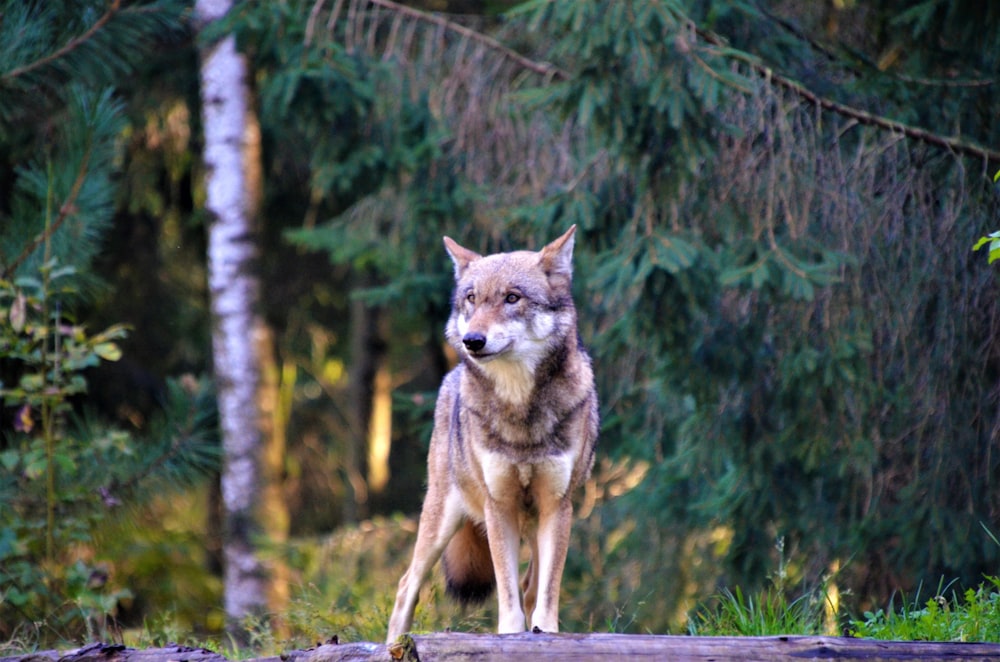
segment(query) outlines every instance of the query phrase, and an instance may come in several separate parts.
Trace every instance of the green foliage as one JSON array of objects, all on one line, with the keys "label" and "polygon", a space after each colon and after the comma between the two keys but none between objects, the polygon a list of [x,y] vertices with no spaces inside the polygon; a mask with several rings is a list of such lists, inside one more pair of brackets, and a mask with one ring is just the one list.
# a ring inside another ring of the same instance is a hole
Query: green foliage
[{"label": "green foliage", "polygon": [[133,73],[153,47],[181,34],[182,19],[188,3],[183,0],[163,0],[111,3],[100,0],[73,0],[59,5],[42,1],[4,0],[0,5],[0,113],[0,145],[18,125],[30,124],[62,105],[61,100],[66,88],[75,86],[90,89],[97,89],[114,84]]},{"label": "green foliage", "polygon": [[[980,237],[972,246],[972,251],[977,251],[985,245],[989,244],[988,253],[988,264],[992,264],[996,260],[1000,259],[1000,231],[995,231],[986,236]],[[1000,169],[994,174],[993,181],[995,185],[1000,181]]]},{"label": "green foliage", "polygon": [[[114,191],[110,176],[117,154],[118,139],[124,127],[120,103],[113,98],[110,89],[96,93],[74,85],[66,90],[64,117],[54,141],[36,156],[17,168],[15,189],[9,210],[0,209],[0,218],[7,228],[0,240],[0,275],[10,279],[15,273],[36,274],[42,269],[54,269],[48,261],[55,259],[58,265],[88,265],[98,250],[100,238],[109,225]],[[84,283],[85,270],[72,272],[74,286],[79,289]],[[71,293],[62,288],[60,294],[65,300]],[[71,275],[58,271],[56,275]]]},{"label": "green foliage", "polygon": [[119,359],[126,326],[116,323],[97,333],[89,330],[81,305],[98,291],[93,265],[113,220],[117,191],[115,175],[121,164],[120,146],[127,129],[123,103],[108,85],[140,68],[152,47],[181,32],[185,1],[110,3],[81,0],[68,3],[0,2],[0,50],[0,148],[4,178],[0,205],[0,381],[2,433],[0,440],[0,634],[27,647],[114,635],[114,614],[135,595],[120,581],[95,536],[100,524],[121,519],[126,507],[154,494],[188,486],[219,466],[214,397],[208,384],[190,379],[168,384],[160,412],[142,438],[101,421],[88,408],[88,380],[102,363]]},{"label": "green foliage", "polygon": [[20,277],[15,284],[0,282],[0,362],[4,374],[19,375],[14,384],[0,384],[4,407],[14,411],[14,429],[0,446],[0,614],[3,635],[69,639],[85,631],[88,637],[108,636],[106,617],[114,615],[119,601],[131,597],[131,591],[109,582],[107,566],[95,557],[92,534],[97,525],[124,502],[152,489],[176,488],[218,466],[218,447],[211,432],[214,428],[214,401],[206,385],[172,386],[169,398],[170,421],[159,424],[156,436],[141,444],[127,433],[84,421],[71,422],[71,398],[86,395],[85,371],[103,360],[117,360],[121,353],[115,341],[125,334],[119,326],[92,335],[61,312],[59,295],[72,284],[74,269],[58,267],[54,260],[43,265],[39,279]]},{"label": "green foliage", "polygon": [[[272,552],[285,563],[297,578],[288,607],[274,619],[248,620],[245,624],[254,653],[276,655],[294,648],[304,649],[329,640],[334,636],[341,642],[364,641],[378,642],[384,639],[394,594],[392,590],[410,560],[415,531],[412,522],[376,518],[359,526],[346,526],[323,538],[303,538]],[[490,605],[464,610],[444,594],[442,577],[437,577],[423,592],[417,609],[413,632],[434,631],[450,628],[463,631],[490,632],[495,624],[495,609]],[[284,631],[275,630],[276,621]]]},{"label": "green foliage", "polygon": [[859,637],[887,640],[980,642],[1000,642],[1000,578],[987,576],[987,581],[974,588],[967,589],[960,595],[952,591],[950,598],[946,597],[948,587],[940,587],[934,596],[921,603],[919,587],[912,603],[903,596],[898,611],[895,605],[895,596],[891,599],[886,610],[866,611],[863,618],[852,621],[853,635]]},{"label": "green foliage", "polygon": [[828,597],[824,586],[805,593],[793,600],[788,599],[788,570],[783,537],[775,543],[778,554],[778,572],[771,577],[770,585],[753,594],[744,595],[743,591],[738,585],[734,591],[725,588],[708,603],[701,603],[688,620],[688,632],[693,635],[708,636],[763,636],[796,634],[800,635],[821,634],[826,627],[824,623]]},{"label": "green foliage", "polygon": [[[281,159],[294,159],[307,165],[309,194],[325,203],[309,212],[323,221],[320,226],[291,230],[284,234],[295,246],[327,252],[333,264],[349,266],[358,276],[356,294],[374,305],[399,304],[407,311],[424,312],[429,302],[446,290],[439,254],[440,231],[446,219],[465,216],[467,193],[441,156],[441,145],[447,135],[430,112],[426,94],[413,94],[388,65],[346,48],[337,39],[339,27],[331,34],[309,31],[309,2],[285,3],[246,3],[228,16],[228,25],[247,48],[259,72],[262,122]],[[387,241],[396,250],[386,250]]]},{"label": "green foliage", "polygon": [[[961,597],[952,589],[950,601],[946,596],[952,584],[944,586],[942,579],[934,596],[921,605],[919,586],[912,603],[908,603],[904,595],[898,613],[895,607],[896,594],[890,598],[887,610],[865,611],[862,619],[856,619],[851,622],[854,636],[890,640],[1000,642],[1000,578],[988,575],[975,589],[967,588]],[[994,544],[1000,545],[1000,541],[985,524],[981,524],[987,535]]]},{"label": "green foliage", "polygon": [[789,602],[783,592],[772,589],[764,589],[754,595],[744,595],[739,586],[733,592],[726,588],[715,598],[716,604],[715,608],[702,607],[689,622],[689,634],[696,636],[763,636],[786,635],[810,635],[821,634],[823,630],[823,605],[820,598],[807,594]]},{"label": "green foliage", "polygon": [[603,137],[604,144],[636,171],[640,186],[670,186],[676,176],[699,171],[714,149],[706,139],[708,130],[715,128],[715,111],[729,88],[746,88],[748,81],[721,64],[726,49],[706,48],[690,31],[684,3],[678,1],[621,3],[613,2],[558,3],[540,0],[519,6],[512,15],[525,15],[528,30],[543,32],[555,38],[551,56],[572,71],[568,79],[546,87],[531,97],[551,104],[581,124],[592,128]]},{"label": "green foliage", "polygon": [[[302,4],[278,25],[258,18],[248,50],[278,54],[276,29],[294,34],[287,56],[263,58],[266,107],[313,117],[348,118],[336,137],[364,135],[371,183],[360,181],[358,167],[340,169],[337,151],[322,147],[322,127],[302,136],[272,128],[297,149],[310,139],[322,149],[304,152],[321,223],[287,235],[299,246],[326,251],[337,265],[349,265],[368,302],[393,305],[393,329],[424,330],[444,315],[448,266],[438,246],[439,234],[473,237],[481,251],[529,245],[577,223],[576,288],[584,340],[592,347],[601,390],[603,471],[645,466],[645,478],[598,505],[588,564],[570,557],[566,582],[598,587],[590,604],[643,604],[643,628],[669,629],[684,583],[671,577],[651,601],[629,576],[648,578],[674,553],[721,531],[732,537],[706,563],[714,573],[709,584],[738,577],[756,611],[773,554],[770,541],[783,534],[797,559],[797,582],[814,583],[842,560],[854,559],[842,578],[862,601],[881,588],[864,573],[915,581],[930,568],[971,581],[997,560],[997,551],[959,543],[950,526],[966,534],[998,509],[991,481],[998,455],[989,423],[996,405],[995,289],[982,274],[969,272],[960,252],[941,247],[953,237],[967,237],[997,210],[966,163],[845,120],[772,86],[745,64],[762,60],[842,100],[879,103],[888,86],[899,92],[886,110],[894,118],[939,117],[920,95],[844,61],[836,66],[765,3],[693,2],[529,2],[512,14],[504,36],[544,66],[491,77],[491,91],[506,85],[498,103],[480,90],[451,107],[433,93],[451,89],[453,70],[412,88],[407,60],[386,44],[397,30],[370,17],[337,21],[309,37]],[[466,117],[490,112],[508,121],[514,166],[477,181],[470,174],[498,144],[461,130]],[[310,90],[305,81],[314,61],[325,58],[336,73],[348,71],[371,115],[358,128],[356,114],[335,114],[346,103]],[[424,47],[455,68],[489,60],[468,44],[450,50],[445,28]],[[740,50],[708,37],[691,15],[722,31]],[[703,579],[709,571],[678,562],[669,570]],[[397,24],[399,34],[420,34],[417,20]],[[330,182],[354,182],[358,201]],[[509,174],[530,169],[535,188]],[[363,40],[380,65],[362,62]],[[419,359],[412,348],[398,364],[412,367]],[[879,21],[902,11],[887,1]],[[318,3],[318,27],[333,3]],[[968,457],[995,458],[978,470]]]},{"label": "green foliage", "polygon": [[972,251],[977,251],[989,243],[988,252],[988,264],[992,264],[996,260],[1000,259],[1000,231],[996,231],[982,237],[975,242],[972,247]]},{"label": "green foliage", "polygon": [[383,127],[367,125],[376,102],[374,84],[379,72],[379,65],[324,40],[322,48],[311,45],[305,37],[311,4],[297,0],[288,3],[256,2],[240,3],[231,13],[200,35],[204,42],[232,32],[257,69],[261,117],[267,139],[276,149],[275,160],[303,161],[308,164],[312,190],[337,196],[348,194],[356,187],[368,192],[377,187],[385,173],[386,150],[381,141]]}]

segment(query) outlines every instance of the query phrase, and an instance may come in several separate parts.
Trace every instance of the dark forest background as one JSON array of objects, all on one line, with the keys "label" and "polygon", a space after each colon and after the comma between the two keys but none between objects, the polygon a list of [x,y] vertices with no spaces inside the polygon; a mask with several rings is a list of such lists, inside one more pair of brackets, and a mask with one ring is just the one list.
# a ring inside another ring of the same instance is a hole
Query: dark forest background
[{"label": "dark forest background", "polygon": [[[600,386],[603,425],[597,467],[580,500],[562,610],[566,630],[680,631],[690,610],[723,587],[760,588],[779,579],[790,595],[821,589],[836,597],[841,620],[925,585],[973,586],[998,571],[1000,515],[1000,302],[995,270],[971,245],[1000,222],[994,173],[1000,168],[1000,4],[970,0],[744,0],[642,0],[587,2],[287,0],[241,2],[219,24],[197,25],[189,2],[76,0],[59,3],[11,1],[0,4],[0,524],[0,640],[48,641],[146,628],[211,634],[223,627],[221,450],[215,412],[198,50],[231,33],[249,65],[251,113],[260,137],[260,203],[255,232],[263,339],[261,394],[270,418],[258,496],[267,526],[256,542],[271,574],[274,631],[309,637],[362,620],[383,628],[423,492],[424,460],[437,384],[454,360],[442,341],[452,278],[441,235],[483,252],[539,247],[576,223],[575,297]],[[427,609],[422,626],[435,630],[468,616]]]}]

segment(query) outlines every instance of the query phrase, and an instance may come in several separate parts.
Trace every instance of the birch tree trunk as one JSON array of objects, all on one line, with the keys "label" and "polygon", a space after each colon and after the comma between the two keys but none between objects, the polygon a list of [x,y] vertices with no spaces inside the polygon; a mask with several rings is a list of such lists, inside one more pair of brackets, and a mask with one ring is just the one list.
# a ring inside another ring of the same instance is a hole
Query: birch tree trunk
[{"label": "birch tree trunk", "polygon": [[[206,178],[206,209],[209,213],[208,273],[212,322],[212,345],[224,458],[221,482],[223,506],[224,605],[229,632],[238,639],[243,629],[239,627],[248,616],[262,616],[267,608],[268,580],[266,569],[255,548],[255,537],[263,531],[258,508],[266,423],[258,398],[262,346],[261,335],[267,332],[257,312],[260,285],[254,269],[257,253],[254,201],[259,197],[259,165],[252,160],[260,155],[252,143],[254,122],[248,121],[249,99],[246,59],[237,52],[234,37],[230,36],[205,47],[199,56]],[[196,0],[195,11],[199,28],[221,18],[230,8],[233,0]]]}]

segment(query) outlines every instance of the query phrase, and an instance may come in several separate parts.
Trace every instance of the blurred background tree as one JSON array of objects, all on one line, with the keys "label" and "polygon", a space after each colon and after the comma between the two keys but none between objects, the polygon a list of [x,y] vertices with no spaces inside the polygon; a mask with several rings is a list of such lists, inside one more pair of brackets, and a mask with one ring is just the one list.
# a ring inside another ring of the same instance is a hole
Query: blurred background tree
[{"label": "blurred background tree", "polygon": [[[1000,550],[981,529],[998,525],[998,302],[996,278],[967,248],[997,218],[996,171],[999,11],[970,2],[818,2],[675,0],[620,2],[392,2],[388,0],[290,0],[240,3],[214,34],[232,32],[250,64],[261,133],[263,187],[259,217],[261,317],[272,335],[275,433],[288,441],[276,475],[293,543],[269,551],[289,561],[298,588],[289,613],[313,600],[311,637],[387,608],[413,525],[380,517],[418,509],[433,393],[452,360],[441,339],[451,281],[441,234],[483,251],[539,246],[575,222],[579,227],[575,282],[584,338],[595,356],[603,404],[601,459],[584,497],[566,577],[566,629],[677,630],[694,604],[724,585],[761,586],[781,567],[791,592],[834,582],[854,612],[943,575],[971,585],[996,568]],[[206,237],[196,51],[189,41],[161,43],[138,71],[117,81],[127,124],[113,224],[95,264],[109,286],[92,299],[85,318],[98,327],[131,324],[118,374],[95,373],[89,398],[105,415],[141,427],[156,407],[144,398],[169,374],[207,371],[210,360],[205,261]],[[151,503],[133,536],[108,536],[101,553],[118,560],[115,582],[137,596],[118,615],[127,626],[172,603],[182,629],[216,630],[217,620],[185,605],[219,597],[199,568],[218,574],[218,492],[188,492],[180,508]],[[177,549],[209,549],[184,566],[168,560]],[[448,615],[428,606],[423,627],[442,628]],[[30,150],[3,161],[8,175]],[[319,617],[329,604],[343,617]]]}]

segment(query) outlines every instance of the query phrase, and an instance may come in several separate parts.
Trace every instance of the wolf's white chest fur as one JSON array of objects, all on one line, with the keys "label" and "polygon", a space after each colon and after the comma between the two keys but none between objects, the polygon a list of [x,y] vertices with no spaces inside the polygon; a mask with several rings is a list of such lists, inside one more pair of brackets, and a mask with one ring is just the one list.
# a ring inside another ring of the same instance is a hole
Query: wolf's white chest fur
[{"label": "wolf's white chest fur", "polygon": [[530,462],[512,462],[508,456],[502,453],[481,449],[477,454],[482,468],[484,481],[488,494],[495,499],[500,499],[505,496],[519,493],[513,485],[557,498],[561,498],[566,495],[571,479],[575,458],[573,452],[566,452]]},{"label": "wolf's white chest fur", "polygon": [[529,365],[519,360],[512,360],[501,358],[482,365],[482,369],[492,380],[494,389],[498,397],[515,406],[521,407],[527,404],[532,394],[534,387],[534,365]]}]

